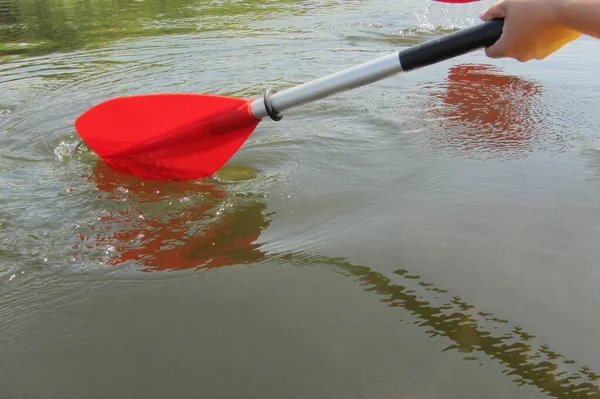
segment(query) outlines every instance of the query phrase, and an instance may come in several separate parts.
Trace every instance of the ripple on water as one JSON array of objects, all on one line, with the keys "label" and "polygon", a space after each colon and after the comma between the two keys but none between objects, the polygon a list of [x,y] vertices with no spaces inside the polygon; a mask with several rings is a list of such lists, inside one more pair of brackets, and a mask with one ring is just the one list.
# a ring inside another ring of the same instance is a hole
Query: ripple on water
[{"label": "ripple on water", "polygon": [[[319,2],[310,1],[312,9],[321,8],[318,22],[264,23],[254,32],[223,31],[124,41],[103,48],[12,61],[0,66],[0,83],[8,96],[0,100],[0,127],[3,133],[0,163],[0,240],[7,247],[0,250],[0,279],[7,294],[0,299],[0,312],[8,322],[0,325],[0,336],[7,337],[5,359],[22,361],[8,372],[28,371],[23,342],[60,350],[55,339],[71,327],[82,334],[77,341],[60,343],[68,348],[99,343],[98,334],[123,323],[128,314],[115,305],[116,323],[101,325],[108,319],[94,317],[94,300],[119,301],[133,292],[122,288],[142,284],[166,284],[210,272],[229,273],[237,266],[273,261],[277,266],[328,266],[350,276],[392,308],[407,310],[400,316],[423,328],[426,335],[442,339],[448,349],[487,366],[484,357],[496,360],[516,383],[534,385],[556,396],[578,395],[577,389],[588,390],[599,377],[544,346],[512,324],[468,304],[459,297],[402,269],[392,278],[365,267],[315,254],[342,251],[354,245],[358,252],[370,247],[378,253],[365,256],[375,264],[384,252],[397,253],[399,236],[418,251],[416,267],[432,271],[427,252],[448,245],[444,234],[469,238],[484,230],[486,239],[494,233],[493,201],[507,201],[504,195],[513,191],[483,182],[486,173],[460,170],[452,180],[444,162],[432,162],[431,153],[463,157],[515,159],[545,148],[560,151],[559,138],[572,142],[570,126],[582,127],[581,116],[590,115],[573,104],[556,126],[559,95],[531,79],[515,76],[486,65],[456,65],[438,81],[433,75],[446,73],[445,68],[431,68],[431,75],[414,75],[415,87],[407,89],[414,76],[382,83],[291,112],[281,124],[263,123],[229,165],[212,178],[196,182],[152,183],[111,171],[93,155],[76,146],[72,123],[75,117],[91,105],[114,95],[162,91],[193,91],[249,95],[260,94],[268,82],[282,87],[373,58],[371,54],[443,34],[446,30],[420,22],[418,28],[400,28],[388,4],[379,3],[381,16],[365,18],[362,2],[339,2],[357,10],[350,25]],[[158,24],[143,18],[144,28],[185,28],[188,21],[169,18]],[[465,201],[473,187],[494,193]],[[470,206],[467,220],[452,204]],[[589,154],[590,178],[596,166],[595,155]],[[513,176],[522,177],[521,165],[514,165]],[[523,205],[516,196],[504,206]],[[342,39],[331,32],[341,25]],[[52,324],[53,314],[66,317]],[[430,240],[419,250],[418,239]],[[138,339],[137,330],[124,339]],[[103,296],[95,295],[99,289],[108,290]],[[464,223],[475,227],[465,233]],[[239,16],[226,17],[233,24]],[[262,35],[259,43],[251,35]],[[547,182],[538,177],[537,186]],[[136,302],[122,302],[135,308]]]},{"label": "ripple on water", "polygon": [[139,180],[136,176],[124,175],[112,170],[103,162],[97,161],[92,173],[84,177],[94,187],[78,193],[68,193],[66,202],[78,197],[86,199],[88,204],[79,204],[77,213],[70,218],[61,232],[62,241],[59,247],[68,249],[61,255],[89,268],[102,267],[124,267],[144,271],[177,270],[212,268],[248,263],[261,257],[259,245],[253,243],[268,224],[269,220],[259,186],[267,183],[256,168],[241,164],[226,166],[214,177],[200,181],[182,182],[156,182]]},{"label": "ripple on water", "polygon": [[[539,115],[546,97],[544,87],[533,81],[506,74],[498,67],[482,64],[459,64],[451,67],[442,85],[425,84],[420,87],[427,93],[422,99],[422,111],[418,111],[412,122],[412,128],[416,131],[423,146],[430,151],[477,159],[516,159],[526,157],[533,152],[547,147],[558,150],[554,143],[549,143],[546,119],[548,115]],[[425,124],[419,122],[418,117],[423,117]]]},{"label": "ripple on water", "polygon": [[254,243],[264,227],[269,223],[261,193],[268,180],[257,168],[241,162],[226,166],[214,177],[203,181],[162,183],[142,181],[133,176],[121,174],[110,169],[79,141],[64,140],[55,147],[54,152],[60,163],[50,168],[43,162],[33,163],[33,167],[45,171],[37,175],[36,184],[43,189],[35,191],[35,196],[21,190],[22,177],[30,172],[26,169],[17,169],[3,176],[4,186],[0,199],[5,205],[0,216],[0,236],[12,249],[0,253],[5,266],[0,273],[10,275],[24,271],[30,271],[39,266],[61,269],[66,266],[73,271],[112,268],[148,271],[211,268],[249,262],[255,255],[260,257],[259,246]]}]

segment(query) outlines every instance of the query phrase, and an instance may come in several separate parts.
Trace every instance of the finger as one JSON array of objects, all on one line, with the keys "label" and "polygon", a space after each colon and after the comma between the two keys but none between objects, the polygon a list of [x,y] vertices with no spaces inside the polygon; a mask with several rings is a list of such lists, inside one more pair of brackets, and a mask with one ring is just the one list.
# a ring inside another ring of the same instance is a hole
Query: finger
[{"label": "finger", "polygon": [[490,20],[496,18],[502,18],[506,16],[505,6],[503,0],[501,0],[482,12],[480,14],[480,18],[485,21]]},{"label": "finger", "polygon": [[[487,9],[480,13],[480,18],[485,21],[497,18],[502,18],[506,17],[506,10],[504,0],[500,0]],[[505,56],[505,43],[506,35],[504,32],[501,36],[492,46],[485,48],[485,54],[490,58],[500,58]]]},{"label": "finger", "polygon": [[489,47],[485,48],[485,54],[490,58],[499,58],[504,57],[506,56],[505,51],[505,41],[503,37],[501,37],[495,44]]}]

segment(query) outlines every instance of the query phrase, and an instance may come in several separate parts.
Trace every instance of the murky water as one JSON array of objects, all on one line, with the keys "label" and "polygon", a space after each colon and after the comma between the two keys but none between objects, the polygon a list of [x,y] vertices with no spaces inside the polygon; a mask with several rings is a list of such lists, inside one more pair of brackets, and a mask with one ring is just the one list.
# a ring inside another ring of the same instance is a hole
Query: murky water
[{"label": "murky water", "polygon": [[118,95],[155,92],[191,92],[246,96],[261,95],[265,87],[286,88],[474,23],[485,3],[451,6],[428,2],[338,1],[120,1],[2,0],[0,8],[0,398],[211,397],[312,398],[581,398],[594,396],[600,384],[599,308],[600,258],[600,81],[595,66],[600,59],[600,43],[586,38],[572,44],[545,61],[523,64],[508,60],[490,60],[478,52],[289,111],[280,123],[265,120],[226,167],[207,181],[180,183],[145,182],[112,171],[80,145],[72,123],[89,106]]}]

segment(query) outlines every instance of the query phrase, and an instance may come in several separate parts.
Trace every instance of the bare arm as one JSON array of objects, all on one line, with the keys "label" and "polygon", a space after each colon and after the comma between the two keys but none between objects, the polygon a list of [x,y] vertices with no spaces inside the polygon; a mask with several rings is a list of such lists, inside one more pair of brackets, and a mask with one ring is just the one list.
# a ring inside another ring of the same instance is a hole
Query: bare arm
[{"label": "bare arm", "polygon": [[600,39],[600,0],[560,0],[557,5],[557,12],[559,16],[559,20],[566,26],[583,34],[591,36]]},{"label": "bare arm", "polygon": [[500,39],[492,46],[486,49],[486,54],[491,58],[509,57],[524,62],[533,59],[543,59],[584,34],[600,39],[600,0],[500,0],[481,13],[481,19],[486,20],[497,18],[505,18],[503,33]]}]

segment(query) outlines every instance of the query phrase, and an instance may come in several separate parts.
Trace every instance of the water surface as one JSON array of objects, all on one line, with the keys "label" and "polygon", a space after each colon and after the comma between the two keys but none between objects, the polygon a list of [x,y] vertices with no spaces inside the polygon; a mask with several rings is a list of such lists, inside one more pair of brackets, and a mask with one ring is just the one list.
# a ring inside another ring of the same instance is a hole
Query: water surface
[{"label": "water surface", "polygon": [[109,1],[14,0],[0,2],[0,372],[0,396],[10,398],[120,397],[453,398],[585,398],[598,392],[600,365],[598,306],[600,214],[599,88],[595,64],[600,44],[585,37],[544,61],[523,64],[510,60],[489,60],[480,51],[292,110],[278,123],[265,120],[231,161],[215,177],[197,182],[163,183],[144,181],[111,171],[79,142],[72,123],[79,114],[98,102],[119,95],[159,92],[191,92],[258,97],[268,85],[284,89],[472,24],[486,3],[451,6],[426,2],[340,1]]}]

